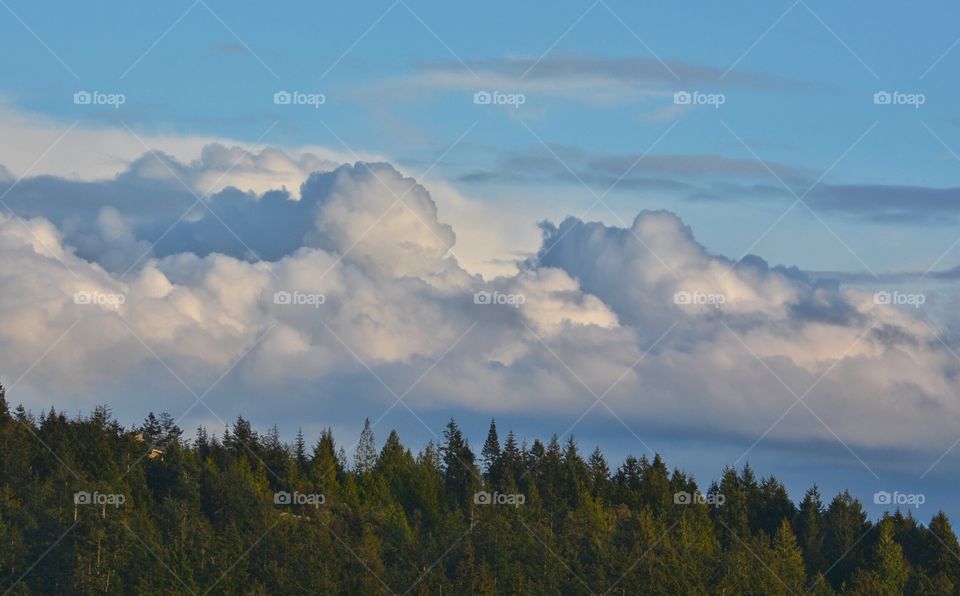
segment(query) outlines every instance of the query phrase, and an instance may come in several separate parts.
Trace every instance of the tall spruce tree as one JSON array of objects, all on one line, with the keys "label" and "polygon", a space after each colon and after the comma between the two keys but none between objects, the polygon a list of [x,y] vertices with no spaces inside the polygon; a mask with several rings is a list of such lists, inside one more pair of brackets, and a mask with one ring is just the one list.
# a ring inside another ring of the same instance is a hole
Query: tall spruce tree
[{"label": "tall spruce tree", "polygon": [[10,419],[10,413],[8,404],[6,398],[6,393],[5,389],[1,383],[0,385],[0,422],[4,422]]},{"label": "tall spruce tree", "polygon": [[495,420],[491,419],[487,437],[482,448],[481,452],[484,468],[484,472],[492,479],[496,476],[495,472],[495,468],[500,458],[501,448],[497,432]]},{"label": "tall spruce tree", "polygon": [[299,428],[294,443],[294,453],[295,461],[298,467],[298,469],[302,471],[306,469],[307,463],[306,444],[302,429],[303,428]]},{"label": "tall spruce tree", "polygon": [[445,486],[453,498],[453,503],[462,506],[468,503],[473,497],[473,493],[478,484],[477,473],[474,463],[474,455],[456,422],[451,418],[444,432],[443,459]]},{"label": "tall spruce tree", "polygon": [[356,449],[354,459],[354,467],[357,472],[362,474],[373,470],[377,460],[377,451],[374,436],[369,419],[366,417]]},{"label": "tall spruce tree", "polygon": [[826,560],[823,551],[824,542],[823,529],[823,523],[824,507],[818,486],[814,484],[806,493],[799,507],[795,520],[796,535],[806,563],[808,575],[812,577],[819,573],[825,572],[829,564]]}]

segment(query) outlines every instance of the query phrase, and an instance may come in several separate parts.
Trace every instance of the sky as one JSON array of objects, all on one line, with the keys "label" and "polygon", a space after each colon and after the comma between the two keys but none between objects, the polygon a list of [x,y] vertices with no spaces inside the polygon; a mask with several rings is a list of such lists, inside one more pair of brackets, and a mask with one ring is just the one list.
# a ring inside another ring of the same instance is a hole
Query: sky
[{"label": "sky", "polygon": [[491,417],[526,438],[574,435],[585,452],[598,444],[614,459],[657,452],[707,484],[728,464],[783,478],[796,499],[815,481],[829,494],[848,487],[877,513],[871,495],[878,490],[928,496],[921,520],[940,507],[960,514],[951,481],[960,466],[958,292],[960,257],[960,130],[956,4],[790,2],[643,4],[605,0],[538,5],[497,2],[463,6],[403,0],[346,5],[282,2],[265,7],[204,0],[136,6],[118,2],[45,4],[2,0],[0,21],[0,377],[14,403],[78,413],[105,402],[129,425],[151,411],[170,411],[187,430],[204,423],[215,433],[239,413],[290,438],[299,427],[314,437],[327,425],[350,448],[367,416],[381,439],[394,427],[413,447],[435,438],[454,415],[479,446]]}]

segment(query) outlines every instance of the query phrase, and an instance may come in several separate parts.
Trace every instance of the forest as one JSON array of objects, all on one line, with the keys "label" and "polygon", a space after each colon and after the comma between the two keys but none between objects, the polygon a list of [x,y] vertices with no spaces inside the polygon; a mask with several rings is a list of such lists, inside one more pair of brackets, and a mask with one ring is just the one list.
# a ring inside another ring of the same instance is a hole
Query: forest
[{"label": "forest", "polygon": [[844,492],[826,501],[814,484],[796,503],[775,477],[758,477],[750,466],[722,470],[717,480],[702,488],[682,470],[670,470],[659,456],[628,457],[614,468],[597,448],[585,456],[573,437],[527,442],[490,424],[488,438],[477,451],[452,419],[441,436],[413,454],[393,431],[379,447],[368,419],[356,446],[337,446],[330,429],[310,439],[301,432],[287,445],[276,427],[259,432],[240,416],[218,437],[201,428],[187,437],[170,414],[148,414],[140,426],[125,429],[104,405],[85,416],[68,417],[52,408],[36,417],[21,406],[12,408],[0,387],[0,589],[9,594],[743,594],[957,594],[960,583],[960,546],[945,513],[937,512],[926,524],[897,509],[871,521],[859,500]]}]

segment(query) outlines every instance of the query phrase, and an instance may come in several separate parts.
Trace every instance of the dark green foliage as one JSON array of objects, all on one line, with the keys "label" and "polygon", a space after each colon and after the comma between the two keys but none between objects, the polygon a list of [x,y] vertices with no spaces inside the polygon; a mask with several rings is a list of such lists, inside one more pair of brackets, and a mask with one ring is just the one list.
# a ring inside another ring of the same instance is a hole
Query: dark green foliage
[{"label": "dark green foliage", "polygon": [[501,449],[496,427],[495,420],[491,419],[487,437],[482,449],[481,454],[483,460],[484,470],[488,477],[495,478],[497,474],[495,466],[497,461],[500,459]]},{"label": "dark green foliage", "polygon": [[[124,430],[102,406],[86,418],[69,419],[52,409],[35,419],[20,407],[11,412],[0,387],[0,589],[13,594],[191,594],[442,594],[803,594],[952,594],[960,584],[960,545],[945,514],[937,513],[927,528],[898,511],[871,525],[858,501],[843,492],[825,508],[815,486],[796,507],[775,478],[758,479],[750,468],[728,470],[705,493],[725,500],[720,507],[697,501],[678,505],[678,494],[701,495],[694,480],[677,469],[671,473],[660,457],[628,457],[613,473],[599,448],[585,462],[573,437],[520,445],[511,431],[502,446],[493,421],[482,451],[483,475],[464,435],[452,419],[440,445],[431,441],[415,456],[392,431],[377,453],[371,423],[366,422],[352,469],[328,428],[310,450],[301,432],[289,446],[276,427],[259,434],[240,416],[220,440],[201,428],[193,441],[185,441],[171,416],[149,414],[141,426]],[[123,504],[76,504],[76,491],[125,496]],[[285,495],[323,495],[323,504],[282,500]]]}]

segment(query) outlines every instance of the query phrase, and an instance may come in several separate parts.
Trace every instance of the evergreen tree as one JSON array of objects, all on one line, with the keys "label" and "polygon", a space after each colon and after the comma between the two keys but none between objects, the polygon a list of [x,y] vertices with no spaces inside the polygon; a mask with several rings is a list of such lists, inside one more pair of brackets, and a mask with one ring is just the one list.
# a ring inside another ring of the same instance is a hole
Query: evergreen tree
[{"label": "evergreen tree", "polygon": [[609,482],[610,470],[605,458],[597,445],[589,458],[588,467],[590,472],[591,492],[594,496],[602,496],[603,490]]},{"label": "evergreen tree", "polygon": [[924,549],[925,555],[923,563],[932,579],[940,576],[954,585],[960,585],[960,545],[948,519],[942,510],[932,517],[929,525]]},{"label": "evergreen tree", "polygon": [[785,586],[789,593],[800,594],[806,592],[806,575],[805,564],[801,550],[789,522],[784,518],[774,534],[771,561],[771,567],[773,572]]},{"label": "evergreen tree", "polygon": [[454,498],[453,502],[459,506],[465,505],[472,497],[478,484],[477,479],[478,475],[474,465],[474,455],[456,422],[451,418],[444,433],[445,443],[442,450],[443,454],[444,482],[448,491]]},{"label": "evergreen tree", "polygon": [[779,529],[783,520],[792,521],[796,513],[796,507],[790,499],[785,486],[774,478],[770,477],[764,479],[759,485],[759,502],[753,516],[752,531],[762,531],[772,537]]},{"label": "evergreen tree", "polygon": [[875,557],[877,568],[877,574],[884,594],[896,595],[902,593],[910,572],[909,566],[904,558],[902,548],[894,539],[892,520],[885,519],[878,526],[879,537],[877,541]]},{"label": "evergreen tree", "polygon": [[496,472],[495,468],[500,458],[501,452],[501,448],[494,419],[491,419],[487,437],[482,449],[481,454],[485,473],[491,478],[496,476]]},{"label": "evergreen tree", "polygon": [[6,393],[5,389],[1,383],[0,386],[0,423],[10,420],[10,416],[9,407],[6,398]]},{"label": "evergreen tree", "polygon": [[796,532],[802,553],[806,562],[808,575],[813,576],[825,572],[829,564],[826,560],[823,553],[824,538],[823,533],[823,522],[824,508],[818,486],[813,485],[806,493],[800,505],[795,522]]},{"label": "evergreen tree", "polygon": [[320,436],[314,447],[309,467],[310,476],[317,486],[325,490],[329,490],[337,484],[338,477],[343,471],[342,461],[338,456],[332,430],[328,428],[322,431]]},{"label": "evergreen tree", "polygon": [[364,424],[356,449],[354,459],[354,468],[357,472],[362,474],[371,471],[375,465],[377,460],[377,453],[374,436],[369,419],[365,418]]},{"label": "evergreen tree", "polygon": [[259,438],[257,433],[253,429],[250,422],[241,415],[238,415],[231,432],[228,428],[224,435],[223,443],[225,448],[229,450],[235,457],[247,459],[259,459]]},{"label": "evergreen tree", "polygon": [[855,570],[865,565],[865,543],[861,538],[872,528],[860,503],[845,491],[833,499],[824,516],[825,527],[824,538],[824,553],[827,560],[835,562],[825,575],[835,589],[839,589],[843,584],[849,582]]},{"label": "evergreen tree", "polygon": [[153,412],[149,412],[140,428],[140,432],[143,436],[144,441],[149,445],[161,444],[162,436],[162,427],[159,419],[155,416]]},{"label": "evergreen tree", "polygon": [[176,423],[175,419],[167,412],[162,412],[159,421],[161,436],[161,444],[168,445],[173,442],[179,441],[183,431],[179,427]]},{"label": "evergreen tree", "polygon": [[205,427],[201,426],[197,428],[194,444],[194,447],[197,451],[201,459],[205,459],[210,453],[210,445],[208,433]]},{"label": "evergreen tree", "polygon": [[295,439],[294,448],[294,456],[298,469],[302,471],[306,469],[307,464],[306,445],[305,439],[301,428],[299,428]]},{"label": "evergreen tree", "polygon": [[499,464],[501,478],[501,482],[508,478],[510,484],[514,486],[518,483],[521,477],[525,473],[524,466],[524,457],[517,443],[516,438],[511,429],[508,433],[501,456],[501,460]]}]

